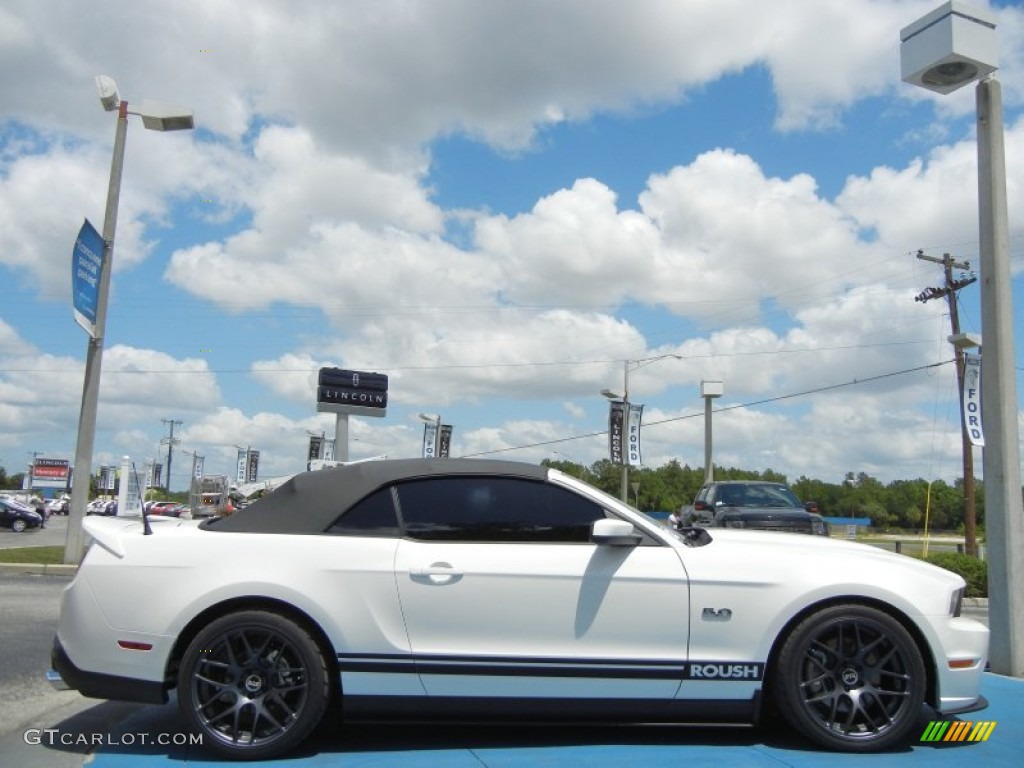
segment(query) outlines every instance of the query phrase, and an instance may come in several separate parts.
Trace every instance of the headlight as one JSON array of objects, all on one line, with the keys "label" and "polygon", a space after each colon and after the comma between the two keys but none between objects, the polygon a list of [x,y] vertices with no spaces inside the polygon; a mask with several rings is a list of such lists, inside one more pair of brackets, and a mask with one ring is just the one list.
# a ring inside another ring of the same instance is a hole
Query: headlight
[{"label": "headlight", "polygon": [[950,604],[950,615],[953,617],[958,617],[961,615],[962,603],[965,592],[965,587],[962,587],[952,593]]}]

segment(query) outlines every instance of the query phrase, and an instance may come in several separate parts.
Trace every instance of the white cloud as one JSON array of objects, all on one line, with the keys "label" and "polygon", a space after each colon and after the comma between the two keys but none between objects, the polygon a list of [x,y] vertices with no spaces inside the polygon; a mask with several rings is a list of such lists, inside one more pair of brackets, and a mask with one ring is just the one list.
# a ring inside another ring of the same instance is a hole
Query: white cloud
[{"label": "white cloud", "polygon": [[[443,209],[429,183],[431,141],[450,135],[469,135],[507,154],[544,151],[537,139],[545,127],[609,113],[638,117],[754,67],[768,74],[776,97],[774,127],[787,135],[841,126],[849,108],[873,97],[886,110],[910,110],[927,95],[896,83],[899,28],[933,8],[931,0],[782,0],[770,4],[748,0],[570,0],[269,2],[186,1],[114,0],[87,9],[71,0],[12,0],[0,12],[0,70],[7,87],[0,147],[0,263],[21,293],[66,303],[70,247],[83,215],[101,226],[114,118],[95,103],[92,74],[112,74],[131,103],[146,96],[195,108],[199,132],[169,136],[131,126],[115,253],[118,274],[136,277],[155,257],[168,257],[164,280],[212,307],[211,316],[301,307],[321,320],[255,354],[228,347],[267,399],[248,409],[224,407],[227,382],[206,360],[116,343],[106,351],[100,417],[110,441],[96,455],[155,451],[160,418],[184,417],[189,444],[232,466],[235,443],[261,447],[269,468],[294,467],[305,453],[305,430],[332,429],[328,415],[294,416],[312,404],[315,370],[325,364],[390,373],[394,407],[471,408],[488,401],[530,408],[528,419],[493,413],[488,424],[457,429],[463,453],[555,440],[603,416],[597,389],[621,382],[622,360],[679,355],[636,370],[630,384],[637,397],[684,401],[650,406],[650,419],[693,415],[700,378],[721,376],[733,403],[803,391],[932,362],[945,356],[942,306],[914,304],[912,295],[934,279],[912,257],[931,243],[975,243],[976,148],[970,135],[910,162],[851,177],[834,200],[821,193],[814,169],[777,175],[756,148],[701,147],[652,169],[637,210],[621,208],[614,183],[585,176],[546,191],[520,213]],[[719,441],[726,461],[751,467],[768,455],[807,475],[844,465],[910,473],[932,418],[923,408],[936,378],[894,378],[777,407],[738,410],[723,416]],[[83,366],[60,345],[31,340],[5,306],[0,330],[0,446],[12,448],[74,430]],[[420,425],[355,419],[352,428],[360,454],[416,455]],[[1024,99],[1024,12],[998,8],[1006,58],[1001,77],[1010,107]],[[699,457],[700,419],[686,418],[653,430],[649,458]],[[1019,207],[1024,155],[1024,122],[1007,130],[1011,211]],[[935,104],[941,118],[972,111],[967,90]],[[565,447],[569,454],[598,458],[606,449],[600,438]],[[454,221],[472,226],[466,243],[445,236]],[[915,119],[902,139],[919,140],[925,129]]]}]

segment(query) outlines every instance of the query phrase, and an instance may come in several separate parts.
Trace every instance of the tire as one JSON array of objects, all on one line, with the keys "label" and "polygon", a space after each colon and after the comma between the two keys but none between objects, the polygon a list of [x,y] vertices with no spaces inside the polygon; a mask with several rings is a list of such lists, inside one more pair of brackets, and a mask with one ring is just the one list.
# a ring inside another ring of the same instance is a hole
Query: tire
[{"label": "tire", "polygon": [[286,753],[301,743],[323,718],[330,695],[330,680],[323,653],[307,632],[289,619],[274,613],[255,610],[230,614],[214,621],[198,633],[188,647],[182,659],[178,675],[178,700],[182,714],[189,726],[202,736],[205,747],[232,759],[269,759]]},{"label": "tire", "polygon": [[772,691],[779,713],[792,728],[814,742],[834,750],[849,752],[874,752],[902,745],[918,723],[927,683],[925,667],[921,652],[911,635],[898,621],[882,611],[862,605],[844,605],[821,610],[800,622],[785,639],[773,668]]},{"label": "tire", "polygon": [[13,532],[20,533],[26,530],[27,524],[25,520],[19,518],[15,518],[11,523],[11,529]]}]

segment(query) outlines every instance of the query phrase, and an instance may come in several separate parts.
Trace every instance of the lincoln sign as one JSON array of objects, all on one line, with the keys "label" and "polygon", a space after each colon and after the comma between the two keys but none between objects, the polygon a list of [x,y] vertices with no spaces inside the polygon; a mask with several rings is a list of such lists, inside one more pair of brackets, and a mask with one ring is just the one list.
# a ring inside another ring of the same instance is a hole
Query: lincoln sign
[{"label": "lincoln sign", "polygon": [[381,417],[386,415],[388,387],[388,376],[383,374],[348,370],[336,368],[321,368],[319,372],[317,396],[317,412],[326,412]]}]

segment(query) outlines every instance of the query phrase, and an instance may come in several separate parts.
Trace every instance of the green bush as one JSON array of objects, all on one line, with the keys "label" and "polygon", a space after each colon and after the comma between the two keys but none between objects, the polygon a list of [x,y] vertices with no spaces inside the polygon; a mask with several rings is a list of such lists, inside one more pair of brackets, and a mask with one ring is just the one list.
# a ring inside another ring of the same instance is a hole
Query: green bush
[{"label": "green bush", "polygon": [[924,559],[928,562],[956,573],[963,577],[967,584],[966,597],[988,597],[987,565],[984,561],[969,555],[950,552],[942,552],[929,555]]}]

